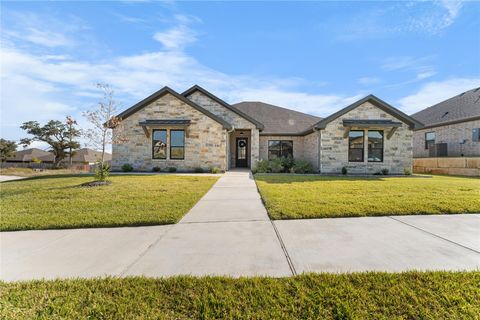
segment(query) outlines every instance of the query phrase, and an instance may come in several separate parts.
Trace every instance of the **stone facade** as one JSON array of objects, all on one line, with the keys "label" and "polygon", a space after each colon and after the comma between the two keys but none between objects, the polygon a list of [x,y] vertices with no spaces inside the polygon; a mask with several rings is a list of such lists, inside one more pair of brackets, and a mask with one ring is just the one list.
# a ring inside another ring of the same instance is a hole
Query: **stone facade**
[{"label": "stone facade", "polygon": [[[128,141],[112,145],[112,170],[120,170],[123,164],[131,164],[136,171],[150,171],[157,166],[163,169],[170,167],[175,167],[180,171],[190,171],[199,167],[206,169],[217,167],[223,170],[227,170],[227,132],[221,124],[168,93],[136,112],[122,121],[119,129]],[[138,122],[153,119],[182,119],[191,121],[190,125],[185,127],[185,160],[170,160],[169,147],[167,147],[167,160],[152,159],[152,144],[151,129],[167,129],[168,136],[171,129],[179,127],[163,126],[149,127],[149,138]]]},{"label": "stone facade", "polygon": [[[384,131],[384,147],[383,162],[368,162],[368,154],[367,131],[365,128],[364,157],[364,162],[348,162],[348,137],[344,137],[345,131],[343,124],[343,119],[377,119],[392,120],[397,122],[401,122],[399,119],[380,109],[368,102],[365,103],[327,124],[325,128],[321,132],[320,173],[341,173],[342,167],[346,167],[349,173],[358,174],[372,174],[380,171],[385,168],[389,170],[390,174],[403,174],[405,169],[412,170],[412,138],[413,132],[405,122],[398,128],[390,139],[387,139],[387,135],[390,128],[377,128]],[[372,127],[373,130],[377,129]]]},{"label": "stone facade", "polygon": [[[183,100],[170,91],[168,91],[152,102],[126,117],[117,129],[127,138],[126,142],[114,144],[112,148],[112,170],[120,170],[122,165],[129,164],[137,171],[150,171],[155,167],[159,167],[163,170],[173,166],[179,171],[192,171],[197,168],[207,170],[214,167],[226,170],[236,167],[236,137],[248,137],[249,167],[254,167],[259,159],[268,159],[268,140],[289,140],[293,142],[293,158],[307,160],[312,164],[315,170],[321,173],[340,173],[343,166],[348,168],[349,173],[372,174],[387,168],[391,174],[402,174],[405,169],[412,169],[412,143],[413,131],[403,122],[389,139],[387,136],[391,128],[370,128],[384,131],[384,145],[383,162],[368,162],[367,130],[365,128],[364,162],[348,162],[348,137],[344,137],[345,131],[343,119],[384,119],[399,122],[400,120],[379,108],[369,102],[364,103],[327,124],[324,129],[314,131],[303,136],[261,135],[255,124],[244,118],[200,91],[195,91],[188,95],[188,99],[231,125],[232,129],[227,129],[219,122]],[[170,147],[169,143],[170,129],[185,129],[185,156],[183,160],[170,159]],[[152,133],[154,129],[167,129],[167,160],[152,159]],[[191,120],[189,125],[150,125],[144,128],[138,123],[146,120]]]},{"label": "stone facade", "polygon": [[470,121],[448,125],[414,131],[413,142],[414,147],[413,154],[414,158],[429,157],[429,150],[425,148],[425,133],[430,132],[435,132],[435,143],[447,143],[447,148],[448,156],[456,157],[461,156],[480,156],[480,141],[472,141],[473,129],[480,128],[480,120],[476,120]]},{"label": "stone facade", "polygon": [[320,135],[321,131],[316,131],[314,132],[309,134],[304,137],[304,150],[303,159],[304,159],[310,162],[313,166],[314,170],[318,171],[319,169],[319,143]]},{"label": "stone facade", "polygon": [[241,132],[247,132],[251,133],[247,137],[249,140],[249,156],[250,154],[249,166],[256,163],[259,158],[259,130],[257,129],[255,124],[242,117],[236,113],[223,106],[219,103],[199,91],[195,91],[187,97],[187,98],[216,115],[228,122],[234,127],[234,131],[230,133],[229,144],[233,148],[230,148],[230,155],[228,168],[235,168],[235,142],[234,138]]}]

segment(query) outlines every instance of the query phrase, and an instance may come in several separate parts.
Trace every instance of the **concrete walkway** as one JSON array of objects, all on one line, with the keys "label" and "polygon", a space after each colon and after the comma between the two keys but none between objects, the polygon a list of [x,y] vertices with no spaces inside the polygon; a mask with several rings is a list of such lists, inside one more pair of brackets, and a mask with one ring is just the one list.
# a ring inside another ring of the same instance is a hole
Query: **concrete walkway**
[{"label": "concrete walkway", "polygon": [[15,180],[25,179],[25,177],[16,176],[6,175],[0,175],[0,182],[3,182]]},{"label": "concrete walkway", "polygon": [[144,275],[149,276],[166,276],[183,274],[208,275],[252,276],[256,275],[287,276],[304,272],[342,272],[374,270],[378,271],[433,270],[480,270],[480,215],[406,216],[270,221],[257,191],[255,183],[249,171],[231,171],[226,173],[178,224],[165,226],[8,232],[0,232],[0,279],[9,281],[25,279],[79,277]]}]

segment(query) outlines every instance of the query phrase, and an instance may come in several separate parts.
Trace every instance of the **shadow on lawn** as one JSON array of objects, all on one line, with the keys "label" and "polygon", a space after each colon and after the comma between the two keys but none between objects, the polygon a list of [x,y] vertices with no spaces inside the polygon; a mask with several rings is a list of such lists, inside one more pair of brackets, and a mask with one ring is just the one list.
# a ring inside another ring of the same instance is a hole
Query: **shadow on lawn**
[{"label": "shadow on lawn", "polygon": [[[85,178],[89,177],[93,178],[95,174],[91,173],[80,173],[76,174],[49,174],[36,176],[26,177],[22,179],[5,181],[1,184],[6,183],[20,182],[36,180],[51,179],[74,178],[81,178],[85,177]],[[156,174],[117,174],[111,175],[110,174],[110,178],[121,177],[128,177],[153,176]]]},{"label": "shadow on lawn", "polygon": [[275,175],[255,175],[255,180],[275,184],[282,184],[297,183],[306,182],[323,181],[327,182],[334,181],[385,181],[389,178],[394,178],[394,176],[390,177],[374,176],[329,176],[307,175],[292,175],[284,174]]},{"label": "shadow on lawn", "polygon": [[[282,184],[319,181],[323,181],[327,182],[334,181],[336,182],[341,181],[386,181],[393,178],[409,179],[410,178],[419,179],[432,178],[435,176],[429,175],[389,175],[385,176],[381,175],[351,175],[347,176],[339,175],[329,175],[307,174],[304,175],[300,174],[283,174],[255,174],[255,180],[275,184]],[[461,177],[464,178],[473,178],[471,177]]]}]

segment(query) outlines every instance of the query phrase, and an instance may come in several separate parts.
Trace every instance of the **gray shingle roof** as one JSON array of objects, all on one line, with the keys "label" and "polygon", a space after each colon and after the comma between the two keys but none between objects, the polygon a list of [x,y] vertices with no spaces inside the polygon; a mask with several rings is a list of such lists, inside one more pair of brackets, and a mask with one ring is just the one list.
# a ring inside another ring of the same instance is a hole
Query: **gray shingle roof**
[{"label": "gray shingle roof", "polygon": [[424,123],[425,127],[429,127],[436,126],[453,122],[460,122],[478,118],[480,117],[480,87],[468,91],[420,111],[411,115],[414,118],[423,123]]},{"label": "gray shingle roof", "polygon": [[[95,162],[99,159],[101,159],[101,153],[102,152],[87,148],[84,148],[76,150],[75,149],[72,159],[73,162],[82,162],[82,163],[86,162],[91,163]],[[111,154],[106,152],[104,156],[104,160],[107,161],[111,161],[112,157],[112,155]],[[63,161],[67,163],[70,161],[68,155]]]},{"label": "gray shingle roof", "polygon": [[34,158],[41,160],[43,162],[53,162],[54,160],[54,156],[52,153],[36,148],[30,148],[28,149],[21,150],[15,152],[14,156],[10,157],[7,158],[7,161],[11,161],[30,162]]},{"label": "gray shingle roof", "polygon": [[288,109],[261,102],[242,102],[231,105],[264,125],[264,129],[260,134],[267,134],[298,135],[308,130],[322,118],[311,115]]}]

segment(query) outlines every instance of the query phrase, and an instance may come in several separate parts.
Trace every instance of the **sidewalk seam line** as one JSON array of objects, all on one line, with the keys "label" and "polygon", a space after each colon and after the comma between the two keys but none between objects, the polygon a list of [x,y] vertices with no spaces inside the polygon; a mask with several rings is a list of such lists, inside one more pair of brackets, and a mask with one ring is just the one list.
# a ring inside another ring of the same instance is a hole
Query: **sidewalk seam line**
[{"label": "sidewalk seam line", "polygon": [[197,221],[190,221],[180,222],[177,224],[199,224],[206,223],[204,224],[219,223],[230,223],[249,222],[267,222],[270,220],[254,219],[250,219],[248,220],[217,220]]},{"label": "sidewalk seam line", "polygon": [[269,220],[273,228],[278,240],[282,250],[283,251],[287,261],[287,263],[291,271],[293,276],[296,276],[297,274],[295,267],[292,260],[291,259],[285,244],[282,239],[281,235],[274,222],[271,218],[269,214],[267,209],[266,209],[263,197],[261,197],[261,194],[256,183],[255,179],[253,179],[255,183],[256,190],[260,197],[260,200],[266,211]]},{"label": "sidewalk seam line", "polygon": [[393,220],[401,223],[411,227],[435,237],[451,243],[464,248],[468,250],[472,251],[478,254],[480,254],[480,252],[476,250],[448,239],[428,231],[421,228],[408,223],[394,218],[395,217],[389,216],[387,216]]},{"label": "sidewalk seam line", "polygon": [[297,274],[296,270],[290,257],[286,247],[281,236],[279,231],[276,226],[272,220],[270,220],[271,223],[278,239],[285,256],[290,269],[293,275],[294,276],[298,275]]},{"label": "sidewalk seam line", "polygon": [[175,226],[175,224],[173,224],[165,233],[160,235],[156,240],[149,245],[148,245],[146,249],[141,252],[138,256],[119,273],[120,278],[121,277],[142,258],[143,258],[148,251],[155,245],[159,243],[161,239],[165,237]]}]

